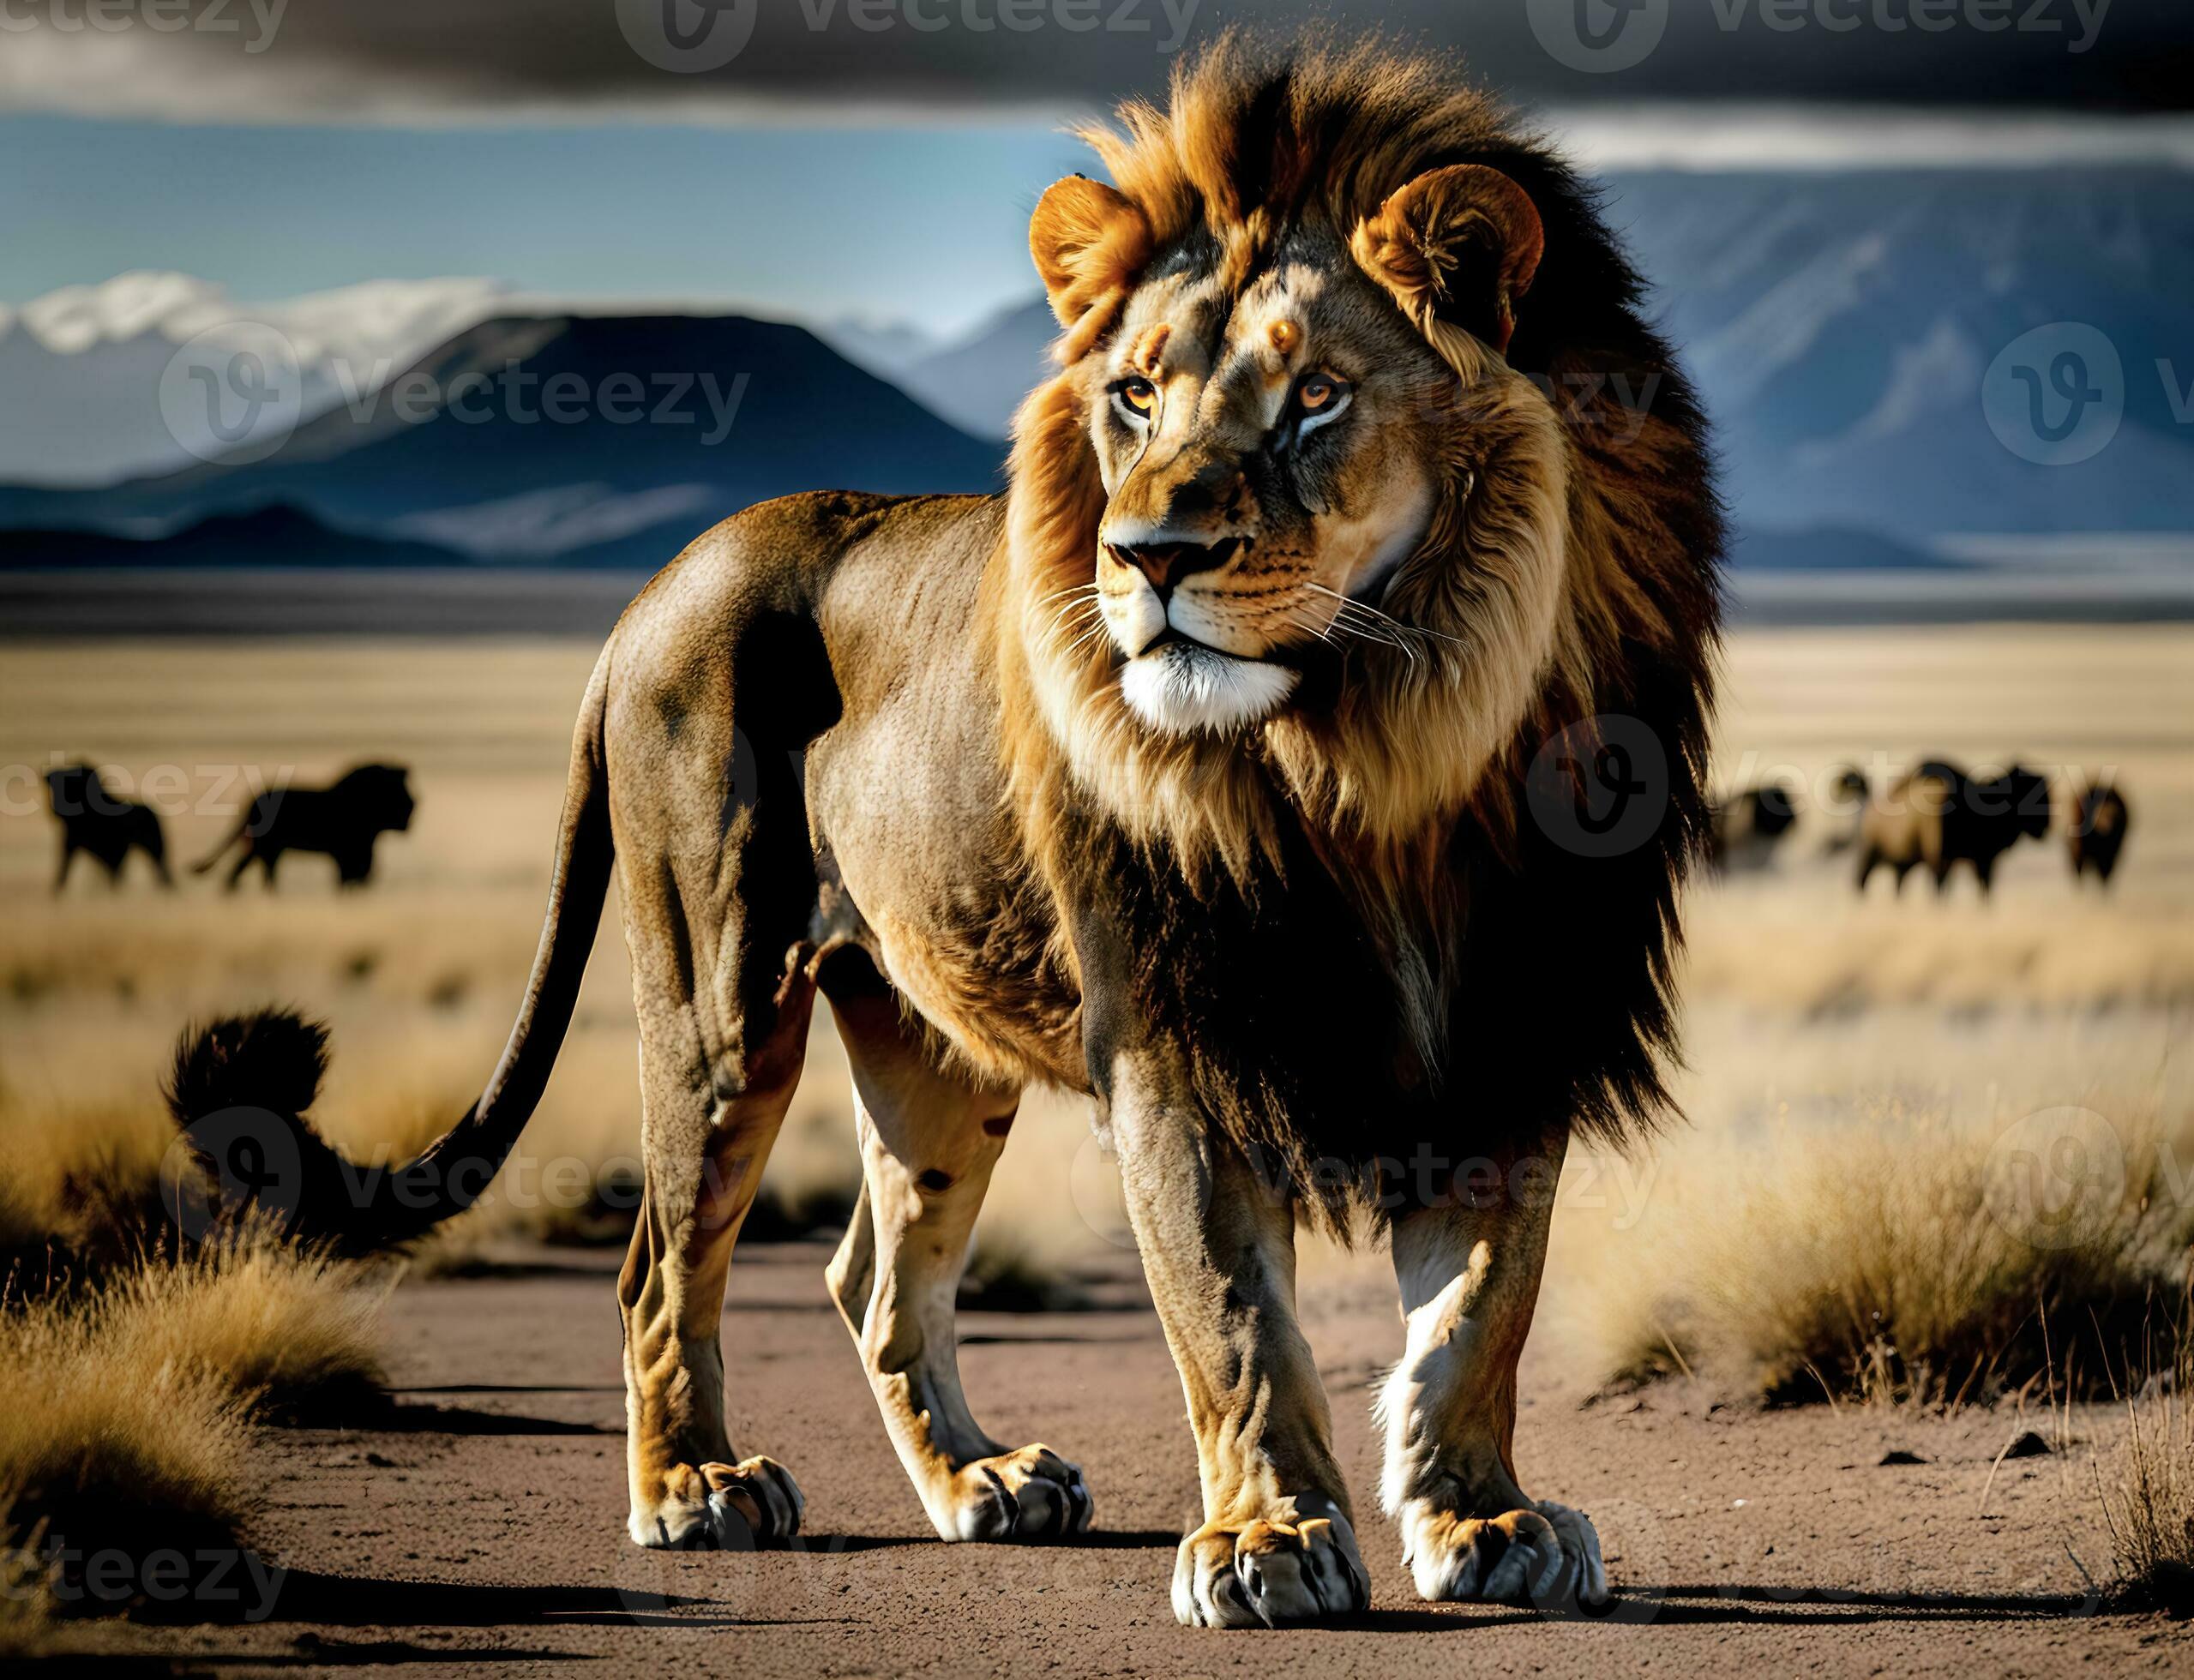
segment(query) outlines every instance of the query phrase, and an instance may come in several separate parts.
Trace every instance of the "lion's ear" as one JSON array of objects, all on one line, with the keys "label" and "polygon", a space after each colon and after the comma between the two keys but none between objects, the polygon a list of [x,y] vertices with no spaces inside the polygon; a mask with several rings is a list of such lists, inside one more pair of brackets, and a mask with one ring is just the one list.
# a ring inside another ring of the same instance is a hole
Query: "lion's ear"
[{"label": "lion's ear", "polygon": [[1136,205],[1112,187],[1077,175],[1058,182],[1045,192],[1034,211],[1030,233],[1031,251],[1055,314],[1063,327],[1073,327],[1096,303],[1127,289],[1149,258],[1151,240],[1147,223]]},{"label": "lion's ear", "polygon": [[1394,191],[1374,214],[1359,223],[1351,239],[1351,254],[1366,273],[1388,291],[1420,329],[1428,331],[1435,321],[1462,327],[1505,354],[1514,329],[1516,301],[1530,290],[1544,249],[1543,225],[1530,197],[1510,177],[1488,166],[1459,164],[1428,171]]}]

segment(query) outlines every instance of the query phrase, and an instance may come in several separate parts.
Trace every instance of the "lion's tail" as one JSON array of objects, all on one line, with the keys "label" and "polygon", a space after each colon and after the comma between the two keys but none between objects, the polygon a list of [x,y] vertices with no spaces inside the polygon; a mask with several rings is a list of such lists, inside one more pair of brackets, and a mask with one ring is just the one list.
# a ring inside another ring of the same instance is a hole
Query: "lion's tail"
[{"label": "lion's tail", "polygon": [[234,831],[228,834],[214,849],[202,859],[190,866],[192,873],[201,875],[210,872],[235,845],[246,837],[252,819],[248,815]]},{"label": "lion's tail", "polygon": [[167,1090],[169,1107],[227,1201],[243,1200],[239,1189],[298,1239],[356,1255],[392,1247],[417,1238],[476,1202],[508,1156],[542,1095],[575,1005],[614,864],[603,737],[609,657],[606,651],[594,671],[575,731],[546,919],[523,1002],[500,1061],[478,1101],[453,1128],[411,1162],[379,1169],[354,1164],[321,1137],[304,1115],[316,1095],[325,1063],[325,1029],[291,1015],[270,1011],[184,1031]]}]

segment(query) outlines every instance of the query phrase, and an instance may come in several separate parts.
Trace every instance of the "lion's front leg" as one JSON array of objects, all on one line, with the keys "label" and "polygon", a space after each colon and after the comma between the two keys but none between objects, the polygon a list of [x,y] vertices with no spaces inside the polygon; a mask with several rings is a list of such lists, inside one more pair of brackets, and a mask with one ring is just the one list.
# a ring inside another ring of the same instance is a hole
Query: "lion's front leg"
[{"label": "lion's front leg", "polygon": [[1181,1377],[1199,1456],[1205,1520],[1181,1545],[1171,1591],[1174,1611],[1182,1624],[1226,1627],[1277,1626],[1349,1614],[1367,1607],[1369,1596],[1343,1481],[1331,1450],[1330,1410],[1295,1310],[1294,1209],[1289,1194],[1260,1179],[1249,1160],[1187,1101],[1167,1099],[1161,1079],[1125,1059],[1115,1070],[1109,1107],[1130,1213],[1150,1287]]},{"label": "lion's front leg", "polygon": [[1379,1407],[1387,1429],[1381,1502],[1404,1533],[1404,1557],[1420,1593],[1429,1600],[1482,1600],[1550,1608],[1604,1602],[1608,1590],[1597,1536],[1587,1518],[1566,1506],[1530,1499],[1517,1484],[1512,1452],[1518,1363],[1535,1309],[1565,1137],[1554,1138],[1548,1157],[1519,1168],[1512,1158],[1464,1175],[1434,1204],[1395,1215],[1392,1245],[1407,1328],[1405,1352],[1385,1388]]}]

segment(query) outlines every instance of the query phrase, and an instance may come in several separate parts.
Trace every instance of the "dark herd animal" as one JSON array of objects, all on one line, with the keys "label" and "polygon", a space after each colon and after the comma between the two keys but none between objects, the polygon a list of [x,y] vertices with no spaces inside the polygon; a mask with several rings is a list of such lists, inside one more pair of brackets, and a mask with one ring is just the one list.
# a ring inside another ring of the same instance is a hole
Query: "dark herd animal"
[{"label": "dark herd animal", "polygon": [[[2052,825],[2052,799],[2047,777],[2017,765],[1998,775],[1980,777],[1946,760],[1933,759],[1874,789],[1862,773],[1847,765],[1832,773],[1826,802],[1829,810],[1856,813],[1848,827],[1827,839],[1824,851],[1856,851],[1855,885],[1863,891],[1877,869],[1890,870],[1898,889],[1911,872],[1922,869],[1942,893],[1959,864],[1970,870],[1983,897],[1990,894],[1998,861],[2023,838],[2044,838]],[[1716,804],[1709,843],[1710,861],[1722,872],[1764,867],[1798,820],[1794,790],[1782,783],[1770,783],[1742,789]],[[2070,861],[2076,881],[2092,876],[2107,887],[2117,867],[2131,823],[2127,801],[2115,787],[2101,783],[2077,787],[2064,815]]]},{"label": "dark herd animal", "polygon": [[1861,891],[1878,866],[1891,869],[1898,888],[1914,867],[1926,867],[1940,893],[1957,863],[1969,865],[1984,897],[1990,891],[1996,861],[2023,837],[2042,838],[2050,826],[2050,799],[2047,778],[2017,765],[1999,777],[1978,780],[1948,762],[1933,761],[1890,783],[1884,794],[1871,797],[1860,820],[1856,884]]},{"label": "dark herd animal", "polygon": [[2125,799],[2114,787],[2102,785],[2085,787],[2075,798],[2067,820],[2067,845],[2075,882],[2083,882],[2090,871],[2107,889],[2117,867],[2130,824],[2130,811]]},{"label": "dark herd animal", "polygon": [[1798,819],[1795,795],[1788,785],[1776,783],[1746,789],[1717,803],[1713,811],[1708,841],[1709,862],[1718,870],[1764,867],[1786,834],[1795,825]]},{"label": "dark herd animal", "polygon": [[[215,852],[194,866],[194,873],[206,873],[234,848],[241,849],[225,885],[232,890],[251,863],[260,863],[267,888],[273,888],[280,858],[290,852],[318,852],[333,857],[342,885],[361,886],[371,877],[376,841],[381,833],[408,830],[416,807],[404,766],[370,765],[353,769],[328,788],[271,790],[258,795],[240,825]],[[46,777],[51,808],[63,830],[61,858],[54,891],[63,890],[76,852],[84,851],[105,865],[111,885],[119,885],[123,865],[131,849],[145,852],[163,885],[172,887],[160,819],[153,808],[115,795],[91,765],[76,765],[51,771]]]}]

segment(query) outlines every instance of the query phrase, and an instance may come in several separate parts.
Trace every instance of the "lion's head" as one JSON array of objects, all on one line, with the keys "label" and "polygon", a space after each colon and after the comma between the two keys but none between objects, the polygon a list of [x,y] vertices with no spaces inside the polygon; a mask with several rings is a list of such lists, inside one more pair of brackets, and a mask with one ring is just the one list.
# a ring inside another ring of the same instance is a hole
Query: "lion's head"
[{"label": "lion's head", "polygon": [[1236,861],[1262,847],[1278,804],[1331,836],[1390,847],[1439,828],[1488,790],[1488,769],[1528,735],[1542,741],[1630,693],[1620,661],[1663,649],[1704,676],[1720,530],[1689,396],[1631,307],[1636,285],[1570,173],[1437,64],[1367,49],[1266,62],[1230,39],[1175,75],[1169,109],[1129,104],[1116,127],[1087,133],[1116,184],[1070,177],[1045,194],[1031,222],[1031,250],[1063,331],[1060,372],[1018,415],[1009,541],[1027,701],[1073,777],[1135,834]]},{"label": "lion's head", "polygon": [[417,807],[408,785],[408,771],[402,766],[375,764],[354,767],[340,780],[335,788],[348,802],[352,813],[362,827],[376,831],[407,831]]}]

